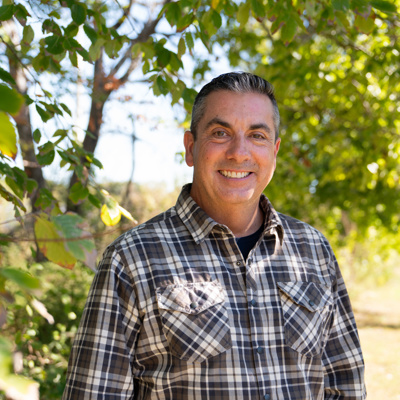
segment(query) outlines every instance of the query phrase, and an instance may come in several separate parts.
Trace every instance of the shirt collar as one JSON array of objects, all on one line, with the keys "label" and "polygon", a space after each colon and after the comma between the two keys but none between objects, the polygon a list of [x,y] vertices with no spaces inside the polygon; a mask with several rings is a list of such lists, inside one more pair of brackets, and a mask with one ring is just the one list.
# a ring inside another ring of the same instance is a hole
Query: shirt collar
[{"label": "shirt collar", "polygon": [[[200,208],[190,195],[191,184],[186,184],[183,187],[176,203],[176,210],[178,215],[191,234],[197,245],[204,240],[214,228],[218,227],[221,230],[226,231],[226,227],[223,225],[218,223],[208,216],[204,210]],[[266,196],[262,193],[260,200],[260,206],[264,212],[265,218],[263,235],[267,234],[277,234],[281,247],[283,242],[284,232],[281,220],[279,216]]]}]

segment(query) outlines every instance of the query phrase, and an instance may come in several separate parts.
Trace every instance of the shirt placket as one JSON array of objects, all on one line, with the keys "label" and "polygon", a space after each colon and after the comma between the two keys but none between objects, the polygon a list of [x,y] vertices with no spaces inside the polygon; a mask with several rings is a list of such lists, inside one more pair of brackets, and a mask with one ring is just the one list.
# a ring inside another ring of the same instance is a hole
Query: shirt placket
[{"label": "shirt placket", "polygon": [[259,398],[265,400],[269,400],[272,398],[270,393],[265,388],[267,384],[268,376],[266,375],[268,351],[267,352],[264,336],[259,333],[263,330],[262,326],[263,322],[259,306],[257,278],[255,265],[256,253],[260,250],[256,248],[251,251],[246,263],[246,286],[248,302],[248,316],[250,323],[250,327],[252,342],[252,347],[254,363],[254,369],[256,372],[256,376],[258,387]]},{"label": "shirt placket", "polygon": [[245,261],[234,239],[231,243],[236,258],[233,260],[235,267],[241,269],[243,279],[246,292],[248,321],[249,321],[249,336],[251,339],[251,343],[253,365],[247,367],[255,372],[255,380],[257,384],[259,397],[260,400],[272,400],[271,394],[265,389],[267,378],[265,374],[267,363],[267,359],[268,353],[265,348],[266,344],[263,337],[259,332],[262,331],[262,319],[260,311],[257,292],[258,288],[256,280],[255,269],[253,268],[254,262],[254,255],[257,251],[257,247],[252,250]]}]

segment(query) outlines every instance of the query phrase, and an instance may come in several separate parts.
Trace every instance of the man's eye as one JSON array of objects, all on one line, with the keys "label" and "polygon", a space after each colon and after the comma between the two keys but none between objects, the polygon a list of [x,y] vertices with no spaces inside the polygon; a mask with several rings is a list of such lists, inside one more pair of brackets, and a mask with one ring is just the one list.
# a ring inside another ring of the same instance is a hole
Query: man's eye
[{"label": "man's eye", "polygon": [[226,136],[226,132],[224,131],[216,131],[215,130],[214,135],[218,137],[222,137]]},{"label": "man's eye", "polygon": [[257,133],[253,133],[253,134],[252,136],[257,139],[265,139],[264,135]]}]

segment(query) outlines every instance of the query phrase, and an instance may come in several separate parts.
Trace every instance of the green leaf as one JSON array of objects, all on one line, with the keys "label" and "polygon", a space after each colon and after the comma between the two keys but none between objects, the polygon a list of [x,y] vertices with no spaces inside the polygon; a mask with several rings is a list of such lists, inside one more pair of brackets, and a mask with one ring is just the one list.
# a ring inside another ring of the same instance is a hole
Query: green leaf
[{"label": "green leaf", "polygon": [[366,18],[363,17],[359,15],[356,15],[354,24],[358,31],[362,33],[367,34],[371,33],[375,26],[374,19],[370,17]]},{"label": "green leaf", "polygon": [[55,201],[55,200],[52,194],[49,190],[45,188],[41,188],[39,191],[39,195],[38,198],[35,203],[35,207],[39,207],[40,208],[45,209],[51,206]]},{"label": "green leaf", "polygon": [[160,76],[158,76],[156,82],[156,83],[161,94],[166,95],[169,93],[169,87],[166,81]]},{"label": "green leaf", "polygon": [[47,70],[49,66],[50,58],[41,53],[39,53],[32,61],[32,65],[36,71],[40,71]]},{"label": "green leaf", "polygon": [[179,80],[178,80],[172,89],[172,104],[175,104],[181,99],[182,95],[183,92],[186,87],[186,86],[183,81]]},{"label": "green leaf", "polygon": [[17,152],[17,138],[16,131],[14,126],[11,122],[7,114],[0,112],[0,133],[1,131],[0,140],[0,150],[3,154],[15,159]]},{"label": "green leaf", "polygon": [[98,38],[98,36],[97,32],[93,28],[86,24],[85,24],[83,28],[86,34],[93,44],[94,43],[95,43]]},{"label": "green leaf", "polygon": [[42,108],[40,106],[36,105],[35,107],[37,111],[43,122],[47,122],[48,120],[52,118],[52,116],[46,111]]},{"label": "green leaf", "polygon": [[47,51],[52,54],[61,54],[64,50],[63,42],[63,38],[60,36],[56,35],[52,35],[45,38],[45,42],[47,46]]},{"label": "green leaf", "polygon": [[239,7],[237,15],[237,20],[240,24],[241,27],[245,26],[248,21],[250,14],[250,3],[248,2],[244,2],[239,5]]},{"label": "green leaf", "polygon": [[286,21],[281,30],[281,40],[285,43],[283,44],[288,45],[293,39],[296,33],[297,28],[297,24],[294,18],[288,17],[290,18]]},{"label": "green leaf", "polygon": [[14,204],[16,212],[17,214],[17,207],[26,212],[26,208],[25,207],[19,198],[5,189],[1,184],[0,187],[0,196],[4,198],[4,199],[12,204]]},{"label": "green leaf", "polygon": [[25,183],[23,179],[22,185],[17,183],[21,183],[22,182],[17,182],[17,178],[15,175],[14,177],[6,176],[6,178],[5,180],[7,184],[10,188],[20,199],[23,198],[24,193],[24,189]]},{"label": "green leaf", "polygon": [[222,25],[222,20],[221,16],[217,11],[213,10],[212,15],[212,20],[214,25],[218,30]]},{"label": "green leaf", "polygon": [[[54,132],[53,137],[56,138],[56,137],[64,139],[68,134],[68,130],[64,129],[58,129]],[[61,142],[60,141],[58,138],[57,143]]]},{"label": "green leaf", "polygon": [[184,67],[182,62],[175,53],[171,52],[170,55],[170,63],[169,63],[171,67],[174,72]]},{"label": "green leaf", "polygon": [[83,186],[81,182],[76,182],[71,188],[70,190],[69,197],[73,203],[77,204],[79,201],[84,199],[88,196],[89,192],[87,188]]},{"label": "green leaf", "polygon": [[386,13],[395,13],[397,12],[397,8],[396,4],[388,1],[380,0],[372,0],[374,1],[370,1],[371,6],[374,7],[374,8]]},{"label": "green leaf", "polygon": [[37,218],[34,225],[35,234],[39,248],[44,255],[51,261],[65,268],[72,269],[74,266],[77,260],[74,255],[70,251],[66,249],[65,238],[60,235],[58,228],[53,221],[47,219],[45,215]]},{"label": "green leaf", "polygon": [[186,32],[185,34],[185,38],[187,46],[189,49],[193,49],[194,47],[194,42],[192,34],[190,32]]},{"label": "green leaf", "polygon": [[59,26],[57,22],[52,19],[45,19],[47,20],[43,21],[42,28],[42,32],[45,33],[52,33],[56,35],[56,36],[60,36],[62,35],[60,26]]},{"label": "green leaf", "polygon": [[185,87],[184,91],[183,89],[182,97],[184,101],[184,106],[187,111],[190,112],[194,102],[194,100],[197,94],[197,92],[193,89]]},{"label": "green leaf", "polygon": [[76,24],[80,25],[84,23],[86,18],[86,9],[83,5],[79,3],[76,3],[72,5],[71,10],[71,16],[73,20]]},{"label": "green leaf", "polygon": [[71,62],[71,63],[74,67],[78,67],[78,62],[77,53],[75,52],[71,52],[70,50],[69,54],[69,58]]},{"label": "green leaf", "polygon": [[0,79],[1,79],[6,82],[11,84],[15,85],[16,83],[14,79],[9,72],[0,67]]},{"label": "green leaf", "polygon": [[74,37],[78,34],[79,30],[79,24],[78,26],[75,22],[71,22],[65,29],[64,27],[64,32],[66,36],[70,37]]},{"label": "green leaf", "polygon": [[50,165],[54,160],[55,155],[55,151],[53,150],[49,152],[44,154],[38,154],[37,156],[37,160],[39,164],[43,166]]},{"label": "green leaf", "polygon": [[100,209],[102,205],[102,204],[99,198],[91,194],[89,194],[88,197],[88,199],[92,205],[96,206],[95,207]]},{"label": "green leaf", "polygon": [[172,27],[176,25],[179,20],[181,16],[181,10],[179,4],[179,2],[170,2],[166,7],[165,17]]},{"label": "green leaf", "polygon": [[39,129],[36,129],[33,133],[33,138],[34,142],[38,144],[40,141],[41,137],[41,133]]},{"label": "green leaf", "polygon": [[89,56],[92,61],[96,61],[100,56],[101,54],[102,46],[104,45],[105,41],[104,39],[100,38],[94,44],[93,42],[89,49]]},{"label": "green leaf", "polygon": [[24,97],[20,93],[4,84],[0,84],[0,111],[4,111],[13,115],[17,115],[20,109],[24,103]]},{"label": "green leaf", "polygon": [[34,179],[30,179],[28,178],[26,182],[26,189],[28,193],[32,193],[32,191],[38,187],[38,183]]},{"label": "green leaf", "polygon": [[350,25],[349,19],[348,21],[346,13],[340,11],[336,11],[335,14],[335,16],[337,19],[346,30],[350,30],[351,26]]},{"label": "green leaf", "polygon": [[335,10],[346,12],[349,8],[350,7],[350,3],[349,0],[332,0],[332,5]]},{"label": "green leaf", "polygon": [[12,4],[10,5],[8,5],[0,6],[0,21],[5,21],[11,19],[13,15],[14,11],[14,5]]},{"label": "green leaf", "polygon": [[37,160],[39,164],[43,166],[48,165],[49,165],[54,161],[55,153],[54,148],[54,144],[50,142],[46,142],[45,144],[39,147],[39,154],[37,154]]},{"label": "green leaf", "polygon": [[70,110],[64,103],[61,103],[59,104],[62,109],[70,116],[72,116],[72,114]]},{"label": "green leaf", "polygon": [[77,215],[73,214],[66,214],[64,215],[59,215],[53,218],[54,224],[61,236],[66,239],[65,244],[66,249],[76,258],[84,262],[86,261],[87,252],[96,249],[93,240],[85,237],[86,236],[91,236],[89,233],[80,228],[84,223],[84,219]]},{"label": "green leaf", "polygon": [[12,281],[18,285],[21,288],[25,290],[34,290],[40,288],[40,281],[26,272],[17,269],[11,268],[4,268],[0,270],[0,275],[7,279]]},{"label": "green leaf", "polygon": [[61,17],[61,16],[57,11],[53,10],[54,11],[50,12],[49,16],[53,16],[57,19],[60,19]]},{"label": "green leaf", "polygon": [[100,169],[103,169],[104,168],[102,163],[97,158],[93,157],[91,157],[90,160],[91,163]]},{"label": "green leaf", "polygon": [[18,20],[21,25],[25,26],[27,18],[30,15],[27,10],[25,6],[21,4],[17,4],[16,6],[15,4],[15,10],[14,12],[15,16]]},{"label": "green leaf", "polygon": [[157,60],[160,66],[165,67],[169,64],[170,59],[171,55],[170,56],[170,51],[161,46],[157,46],[156,48]]},{"label": "green leaf", "polygon": [[183,37],[181,37],[178,44],[178,53],[177,53],[179,60],[186,52],[186,47],[185,42]]},{"label": "green leaf", "polygon": [[251,7],[256,17],[264,18],[266,13],[263,4],[258,0],[251,0]]},{"label": "green leaf", "polygon": [[34,38],[34,32],[33,28],[29,25],[25,25],[23,29],[23,41],[28,44],[31,44]]},{"label": "green leaf", "polygon": [[188,13],[190,14],[184,14],[179,20],[176,26],[177,32],[182,32],[193,22],[194,16],[193,12]]}]

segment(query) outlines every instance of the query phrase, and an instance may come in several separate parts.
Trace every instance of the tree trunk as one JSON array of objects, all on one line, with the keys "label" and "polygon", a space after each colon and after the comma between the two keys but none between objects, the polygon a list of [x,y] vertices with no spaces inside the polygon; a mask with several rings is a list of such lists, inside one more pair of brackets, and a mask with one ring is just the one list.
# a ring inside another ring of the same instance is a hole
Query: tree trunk
[{"label": "tree trunk", "polygon": [[[45,188],[46,184],[41,167],[38,163],[36,158],[34,146],[30,116],[29,106],[23,104],[17,116],[14,117],[18,131],[22,157],[23,159],[24,170],[28,177],[35,180],[38,186],[28,196],[30,201],[32,214],[40,210],[40,208],[35,206],[36,201],[40,193],[40,189]],[[22,95],[26,95],[28,86],[26,77],[20,61],[16,57],[16,50],[13,54],[12,50],[8,50],[7,55],[9,63],[10,74],[15,80],[17,89]],[[7,23],[6,30],[7,28],[9,36],[14,45],[19,42],[18,34],[13,23]],[[25,222],[25,228],[30,231],[34,232],[33,226],[34,222],[34,218],[28,218]],[[36,261],[39,262],[45,259],[44,255],[40,252],[38,244],[35,240],[36,248]]]},{"label": "tree trunk", "polygon": [[[100,135],[100,131],[103,120],[103,112],[104,106],[109,97],[111,90],[106,90],[106,82],[102,58],[102,56],[95,62],[94,73],[93,89],[91,97],[91,107],[88,125],[83,144],[83,149],[94,154]],[[68,198],[67,205],[68,210],[81,214],[81,205],[72,203]],[[69,183],[69,190],[79,179],[75,171],[74,170]],[[81,159],[81,165],[84,165],[88,161],[83,156]],[[85,185],[87,180],[81,183]]]}]

